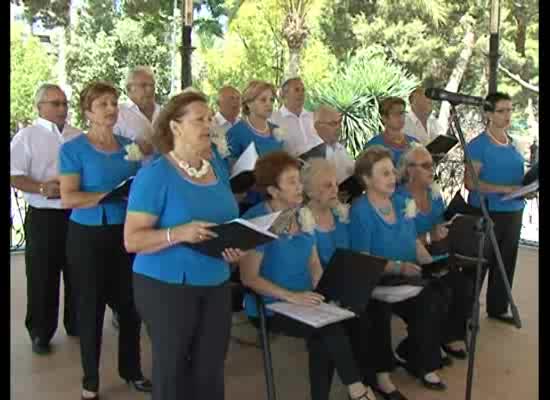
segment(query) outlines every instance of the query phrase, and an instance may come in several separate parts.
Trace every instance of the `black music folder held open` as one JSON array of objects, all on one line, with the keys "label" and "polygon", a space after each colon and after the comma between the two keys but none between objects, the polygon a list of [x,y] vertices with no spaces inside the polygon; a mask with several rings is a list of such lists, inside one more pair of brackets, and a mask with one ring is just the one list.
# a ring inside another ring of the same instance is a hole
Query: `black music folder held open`
[{"label": "black music folder held open", "polygon": [[321,143],[298,156],[298,158],[305,162],[306,162],[311,158],[317,157],[321,158],[325,158],[326,156],[326,145],[325,143]]},{"label": "black music folder held open", "polygon": [[353,199],[359,196],[363,193],[363,188],[359,182],[357,177],[355,175],[351,175],[339,184],[339,191],[349,193],[348,203],[351,203]]},{"label": "black music folder held open", "polygon": [[539,179],[539,173],[538,162],[536,162],[529,170],[525,175],[523,179],[522,184],[524,186],[526,186],[530,184]]},{"label": "black music folder held open", "polygon": [[434,161],[437,162],[441,160],[459,141],[455,137],[447,135],[439,135],[426,146],[427,149],[431,154]]},{"label": "black music folder held open", "polygon": [[323,295],[327,301],[335,302],[339,306],[350,310],[357,314],[362,313],[366,308],[372,292],[379,283],[388,260],[347,249],[336,249],[317,286],[314,290]]},{"label": "black music folder held open", "polygon": [[258,155],[254,142],[251,142],[235,163],[232,168],[230,179],[230,184],[232,192],[238,194],[247,192],[255,183],[255,179],[254,170]]},{"label": "black music folder held open", "polygon": [[128,199],[131,186],[134,179],[134,175],[122,182],[118,185],[102,199],[98,202],[101,204],[105,203],[114,202],[127,201]]},{"label": "black music folder held open", "polygon": [[246,251],[279,238],[279,237],[268,230],[281,212],[273,213],[248,220],[238,218],[223,224],[217,225],[208,229],[216,233],[218,237],[197,243],[186,243],[185,245],[203,254],[217,258],[223,258],[222,252],[228,248],[240,249]]}]

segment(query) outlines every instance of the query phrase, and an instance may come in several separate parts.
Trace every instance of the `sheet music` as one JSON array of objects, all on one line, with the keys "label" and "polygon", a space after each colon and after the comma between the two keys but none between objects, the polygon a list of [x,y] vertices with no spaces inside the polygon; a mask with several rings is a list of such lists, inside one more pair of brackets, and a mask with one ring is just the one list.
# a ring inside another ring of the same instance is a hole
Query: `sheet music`
[{"label": "sheet music", "polygon": [[254,218],[249,220],[238,218],[228,222],[228,223],[235,222],[239,223],[247,227],[277,240],[278,236],[271,232],[269,230],[274,222],[278,217],[282,211],[278,211],[272,213]]},{"label": "sheet music", "polygon": [[347,319],[355,317],[354,313],[348,310],[329,303],[322,303],[316,306],[312,306],[298,305],[285,302],[277,302],[266,305],[266,308],[284,315],[314,327],[317,328]]},{"label": "sheet music", "polygon": [[533,192],[535,192],[539,190],[539,183],[538,179],[528,185],[524,186],[517,190],[509,194],[502,197],[502,200],[510,200],[525,196]]},{"label": "sheet music", "polygon": [[256,162],[258,158],[258,154],[254,142],[251,142],[249,145],[232,167],[232,173],[230,179],[236,176],[245,171],[250,171],[254,170]]},{"label": "sheet music", "polygon": [[398,286],[377,286],[373,291],[371,296],[377,300],[389,303],[394,303],[402,301],[416,296],[422,291],[423,287],[418,286],[404,285]]}]

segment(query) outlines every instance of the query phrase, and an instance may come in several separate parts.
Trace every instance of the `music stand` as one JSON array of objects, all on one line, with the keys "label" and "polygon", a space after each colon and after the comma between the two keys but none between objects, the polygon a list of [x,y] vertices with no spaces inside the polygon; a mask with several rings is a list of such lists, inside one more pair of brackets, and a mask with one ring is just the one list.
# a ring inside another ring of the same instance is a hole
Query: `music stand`
[{"label": "music stand", "polygon": [[469,357],[466,392],[465,396],[466,400],[471,400],[471,396],[473,380],[473,375],[477,337],[479,330],[479,314],[480,304],[479,299],[482,285],[485,275],[482,271],[484,260],[485,239],[488,235],[492,249],[496,258],[498,270],[503,281],[516,327],[521,329],[521,322],[518,310],[512,297],[511,290],[507,276],[505,272],[501,254],[498,245],[494,231],[494,224],[489,215],[485,200],[485,196],[479,189],[479,180],[477,176],[474,172],[473,164],[467,149],[465,138],[460,126],[458,114],[454,103],[450,101],[451,109],[451,117],[449,129],[454,136],[458,138],[464,153],[464,160],[468,168],[465,172],[470,171],[474,189],[479,195],[482,215],[480,217],[480,223],[478,229],[480,236],[477,259],[470,259],[470,263],[475,260],[476,264],[476,277],[474,297],[474,303],[472,309],[472,316],[469,329],[470,331],[470,342],[468,345]]}]

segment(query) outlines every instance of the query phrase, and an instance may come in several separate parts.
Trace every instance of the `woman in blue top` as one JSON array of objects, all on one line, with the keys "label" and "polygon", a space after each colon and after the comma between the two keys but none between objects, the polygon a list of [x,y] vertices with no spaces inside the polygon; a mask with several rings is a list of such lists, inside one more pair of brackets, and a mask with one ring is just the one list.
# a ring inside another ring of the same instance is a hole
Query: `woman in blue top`
[{"label": "woman in blue top", "polygon": [[[243,118],[228,130],[227,133],[230,155],[230,163],[236,162],[241,155],[252,142],[255,146],[259,157],[274,151],[283,150],[282,130],[268,120],[272,114],[273,108],[273,104],[276,93],[273,85],[263,81],[254,81],[249,83],[242,96],[242,110]],[[254,188],[247,193],[242,202],[241,208],[243,211],[263,200],[262,197]]]},{"label": "woman in blue top", "polygon": [[[363,153],[356,162],[355,175],[366,188],[366,192],[353,203],[350,214],[351,249],[390,259],[390,268],[401,274],[416,276],[420,275],[421,269],[418,264],[430,263],[433,259],[417,237],[414,221],[416,213],[414,202],[410,201],[403,207],[394,195],[396,183],[396,176],[390,151],[381,146],[372,146]],[[398,302],[390,304],[372,299],[367,308],[367,313],[375,314],[380,320],[373,324],[373,329],[380,329],[386,332],[386,341],[376,346],[372,346],[371,357],[367,362],[375,369],[377,381],[385,386],[381,391],[386,399],[403,398],[391,396],[395,388],[389,377],[394,362],[391,344],[391,312],[395,312],[407,322],[408,336],[398,347],[395,353],[403,360],[401,364],[417,376],[427,388],[443,391],[446,387],[436,372],[442,365],[440,350],[440,330],[442,318],[444,314],[444,302],[438,291],[425,287],[417,296]]]},{"label": "woman in blue top", "polygon": [[125,227],[125,241],[127,249],[137,253],[134,263],[134,294],[137,307],[148,329],[152,344],[153,366],[153,400],[178,400],[184,398],[201,398],[219,400],[224,399],[224,361],[228,346],[231,318],[231,293],[227,284],[230,274],[229,263],[236,262],[242,254],[238,249],[225,249],[221,258],[209,257],[190,248],[185,244],[202,242],[217,236],[208,228],[238,217],[238,207],[220,164],[212,162],[212,149],[209,133],[211,117],[205,98],[198,93],[188,92],[173,97],[162,110],[156,123],[152,141],[164,156],[139,171],[131,190]]},{"label": "woman in blue top", "polygon": [[[524,175],[524,160],[522,156],[513,144],[507,132],[511,122],[512,108],[512,102],[509,95],[501,93],[495,93],[487,96],[485,109],[488,122],[486,130],[470,141],[467,146],[467,150],[472,160],[474,171],[466,170],[464,177],[464,183],[469,192],[468,203],[476,208],[480,209],[480,197],[471,178],[471,172],[475,173],[479,180],[479,189],[483,194],[487,204],[490,217],[494,223],[494,230],[509,283],[512,288],[522,223],[522,216],[525,202],[523,198],[511,200],[502,200],[503,196],[520,188]],[[513,318],[508,313],[509,302],[506,289],[499,271],[494,253],[489,261],[489,273],[486,304],[488,316],[496,320],[513,324]]]},{"label": "woman in blue top", "polygon": [[[433,179],[433,162],[432,157],[428,150],[422,145],[417,145],[405,152],[401,158],[399,166],[399,176],[401,183],[395,194],[401,197],[404,204],[412,198],[418,211],[414,219],[418,239],[429,248],[438,246],[442,248],[448,247],[444,241],[448,234],[448,229],[444,219],[445,205],[439,188]],[[460,359],[466,358],[466,350],[461,346],[466,339],[466,323],[471,311],[472,303],[473,286],[471,280],[464,273],[452,268],[446,275],[434,281],[433,284],[442,291],[447,301],[448,309],[442,325],[442,349],[453,356]]]},{"label": "woman in blue top", "polygon": [[79,303],[78,309],[79,319],[81,358],[84,375],[82,399],[97,399],[99,387],[99,364],[105,307],[107,303],[119,316],[119,375],[140,391],[151,391],[151,383],[142,376],[140,358],[140,321],[133,302],[131,273],[132,255],[125,251],[123,240],[123,225],[126,213],[126,201],[121,199],[103,203],[101,201],[109,192],[126,179],[135,175],[140,166],[138,160],[140,152],[129,139],[113,134],[113,127],[117,121],[118,107],[118,91],[108,83],[93,82],[84,89],[80,96],[81,111],[90,124],[89,131],[62,145],[59,158],[61,200],[65,207],[73,208],[68,229],[67,252],[68,261],[77,280],[75,284],[78,289]]},{"label": "woman in blue top", "polygon": [[[279,239],[257,248],[246,255],[242,260],[240,265],[243,284],[262,296],[264,302],[284,301],[304,305],[317,305],[323,301],[323,297],[313,291],[322,275],[322,270],[315,244],[314,226],[315,222],[310,212],[305,208],[298,210],[303,200],[299,168],[301,162],[284,152],[275,152],[258,159],[255,169],[257,185],[266,194],[267,200],[246,211],[244,217],[249,218],[275,211],[285,211],[284,222],[279,230]],[[334,366],[352,399],[374,400],[372,393],[361,381],[361,377],[356,366],[349,341],[342,323],[336,323],[317,329],[277,313],[268,313],[268,329],[291,336],[305,338],[308,344],[311,400],[328,400],[330,389],[329,371]],[[245,311],[255,325],[259,325],[255,300],[248,294],[245,298]]]},{"label": "woman in blue top", "polygon": [[388,97],[381,101],[380,106],[380,115],[385,129],[382,133],[375,136],[366,144],[366,148],[373,145],[381,145],[387,148],[391,151],[393,165],[397,165],[402,154],[406,150],[410,147],[411,143],[418,143],[417,139],[408,135],[403,131],[405,124],[405,110],[406,104],[403,99],[396,97]]}]

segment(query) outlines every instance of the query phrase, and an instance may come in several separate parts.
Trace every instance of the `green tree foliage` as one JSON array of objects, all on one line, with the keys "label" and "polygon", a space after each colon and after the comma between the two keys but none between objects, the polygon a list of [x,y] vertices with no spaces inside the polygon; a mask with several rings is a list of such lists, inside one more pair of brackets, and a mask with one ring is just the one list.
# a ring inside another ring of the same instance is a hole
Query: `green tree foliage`
[{"label": "green tree foliage", "polygon": [[313,109],[322,104],[330,105],[342,113],[342,137],[350,153],[355,157],[361,152],[368,140],[381,131],[382,127],[379,111],[379,102],[383,97],[394,96],[405,98],[420,82],[401,67],[386,58],[381,48],[377,51],[371,48],[370,50],[360,50],[354,55],[347,58],[340,66],[333,80],[312,87],[309,105]]},{"label": "green tree foliage", "polygon": [[17,123],[27,123],[37,116],[35,108],[33,104],[35,92],[41,84],[52,81],[53,76],[52,67],[56,61],[50,56],[49,56],[43,46],[36,37],[25,37],[23,26],[20,22],[16,22],[11,25],[10,34],[11,34],[10,43],[10,130],[13,135],[17,129]]}]

